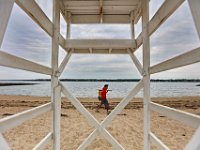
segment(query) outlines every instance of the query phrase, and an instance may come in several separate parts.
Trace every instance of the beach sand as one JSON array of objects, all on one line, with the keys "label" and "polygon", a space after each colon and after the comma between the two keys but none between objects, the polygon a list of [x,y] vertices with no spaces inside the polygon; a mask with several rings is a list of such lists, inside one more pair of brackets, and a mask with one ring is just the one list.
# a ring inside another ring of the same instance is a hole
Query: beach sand
[{"label": "beach sand", "polygon": [[[123,145],[123,147],[128,150],[143,150],[143,114],[142,101],[138,98],[135,103],[131,102],[127,107],[129,109],[124,109],[112,122],[106,129]],[[17,127],[8,131],[4,135],[10,146],[14,150],[31,150],[41,139],[47,135],[51,128],[50,112],[49,112],[24,123]],[[63,101],[62,105],[61,126],[61,150],[75,150],[82,142],[94,129],[78,111],[72,107],[71,103]],[[172,150],[182,150],[196,130],[176,121],[163,116],[155,112],[152,112],[151,121],[151,130]],[[41,97],[19,96],[12,96],[0,95],[0,116],[1,118],[26,110],[50,101],[50,97]],[[154,101],[173,107],[199,115],[200,115],[200,97],[175,97],[173,98],[153,98]],[[94,99],[81,99],[81,101],[87,108],[97,119],[100,123],[106,116],[106,111],[101,108],[99,113],[96,113],[94,109],[99,100]],[[110,150],[114,148],[100,135],[90,145],[86,150]],[[110,103],[113,108],[119,101],[119,99],[111,99]],[[51,145],[50,144],[44,149],[50,149]],[[152,150],[156,150],[156,146],[152,146]]]}]

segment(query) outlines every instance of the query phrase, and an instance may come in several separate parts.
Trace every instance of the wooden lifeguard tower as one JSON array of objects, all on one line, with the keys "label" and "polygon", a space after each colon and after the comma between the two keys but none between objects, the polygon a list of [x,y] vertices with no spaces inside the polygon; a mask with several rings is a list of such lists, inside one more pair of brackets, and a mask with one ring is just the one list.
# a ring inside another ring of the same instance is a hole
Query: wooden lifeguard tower
[{"label": "wooden lifeguard tower", "polygon": [[[151,132],[150,125],[150,117],[151,111],[155,111],[170,118],[177,120],[196,129],[196,131],[190,142],[186,145],[185,150],[200,150],[200,117],[196,115],[188,113],[157,104],[151,101],[150,90],[150,75],[156,73],[200,62],[200,47],[179,56],[170,59],[154,66],[150,66],[150,37],[185,0],[165,0],[161,6],[149,22],[149,0],[53,0],[53,21],[52,23],[34,0],[0,0],[0,46],[1,46],[8,22],[14,3],[18,5],[52,38],[52,63],[51,68],[20,58],[4,52],[0,50],[0,65],[49,75],[51,76],[51,88],[52,86],[51,102],[41,106],[7,117],[0,119],[0,146],[2,150],[6,150],[10,149],[5,139],[3,138],[2,133],[21,124],[26,121],[48,111],[52,111],[52,129],[47,136],[43,139],[35,146],[34,150],[43,149],[48,142],[52,142],[54,150],[60,150],[60,124],[61,102],[61,92],[65,95],[87,120],[91,124],[96,128],[82,144],[78,148],[78,150],[85,149],[95,138],[98,134],[102,134],[112,145],[115,149],[124,150],[122,146],[105,128],[113,119],[143,87],[144,91],[144,150],[150,150],[150,141],[157,145],[158,149],[169,150],[167,146]],[[143,78],[131,91],[101,123],[96,120],[84,107],[63,85],[59,80],[59,77],[63,71],[73,53],[80,53],[91,54],[95,53],[106,54],[125,54],[130,55],[139,72]],[[70,39],[70,24],[130,24],[132,39],[92,39],[88,40],[84,39]],[[189,4],[199,37],[200,37],[200,0],[188,0]],[[66,22],[67,30],[66,40],[60,33],[60,14],[62,14]],[[142,31],[137,38],[135,38],[134,29],[134,25],[142,17]],[[59,45],[68,53],[59,67],[58,65],[58,57]],[[138,60],[134,53],[142,44],[143,51],[143,66]]]}]

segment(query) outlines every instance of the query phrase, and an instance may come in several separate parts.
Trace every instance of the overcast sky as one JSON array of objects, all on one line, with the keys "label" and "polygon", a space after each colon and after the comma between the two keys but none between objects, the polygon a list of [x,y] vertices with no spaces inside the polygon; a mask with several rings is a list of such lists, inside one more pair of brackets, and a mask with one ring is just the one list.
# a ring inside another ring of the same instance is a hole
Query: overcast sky
[{"label": "overcast sky", "polygon": [[[51,39],[39,26],[16,5],[15,5],[13,9],[1,50],[30,60],[50,67],[51,61]],[[200,43],[197,34],[187,2],[185,2],[151,37],[151,65],[153,65],[193,49],[200,46]],[[70,61],[61,77],[64,78],[98,78],[117,79],[119,78],[124,79],[141,78],[139,74],[128,55],[99,55],[89,54],[85,55],[81,54],[75,54],[71,57]],[[126,38],[126,39],[130,38],[130,29],[129,25],[72,25],[72,38],[84,38],[88,39],[95,38],[120,38],[118,39]],[[200,63],[196,64],[153,75],[152,78],[161,79],[188,78],[200,79],[200,71],[199,67]],[[49,78],[49,76],[13,69],[2,67],[0,67],[0,79],[28,79]],[[40,6],[51,20],[52,16],[51,11],[52,5],[50,0],[40,1],[42,0],[37,0]],[[150,10],[151,12],[150,17],[152,17],[163,1],[161,0],[152,0],[150,3]],[[65,38],[65,23],[63,19],[61,19],[61,32]],[[142,63],[142,51],[141,48],[135,53]],[[136,36],[141,32],[141,23],[136,24]],[[64,50],[60,49],[60,60],[64,58],[65,54]]]}]

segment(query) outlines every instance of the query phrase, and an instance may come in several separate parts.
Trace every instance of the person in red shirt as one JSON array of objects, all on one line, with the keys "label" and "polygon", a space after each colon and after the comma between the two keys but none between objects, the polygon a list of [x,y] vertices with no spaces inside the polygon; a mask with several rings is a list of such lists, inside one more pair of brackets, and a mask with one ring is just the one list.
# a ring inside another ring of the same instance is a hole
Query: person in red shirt
[{"label": "person in red shirt", "polygon": [[100,90],[101,94],[101,97],[98,97],[101,102],[97,107],[96,113],[97,112],[99,112],[99,108],[103,105],[104,105],[106,110],[107,110],[107,114],[109,114],[109,105],[106,95],[108,91],[108,84],[105,84],[101,91]]}]

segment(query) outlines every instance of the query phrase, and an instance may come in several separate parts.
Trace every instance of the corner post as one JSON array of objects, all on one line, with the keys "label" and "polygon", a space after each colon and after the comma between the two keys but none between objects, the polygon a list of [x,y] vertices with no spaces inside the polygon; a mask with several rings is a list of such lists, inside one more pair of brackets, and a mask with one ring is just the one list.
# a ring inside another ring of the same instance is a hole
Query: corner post
[{"label": "corner post", "polygon": [[53,28],[52,47],[52,53],[51,60],[53,72],[53,74],[51,77],[51,99],[53,106],[52,105],[53,109],[52,116],[53,117],[52,122],[53,141],[52,149],[55,150],[60,150],[60,123],[61,105],[61,88],[59,84],[59,80],[57,74],[56,76],[56,72],[58,69],[59,50],[59,43],[58,45],[60,30],[60,13],[59,4],[59,0],[53,0]]},{"label": "corner post", "polygon": [[151,100],[150,97],[150,75],[149,71],[150,63],[150,45],[149,28],[149,0],[142,0],[142,27],[143,45],[143,63],[144,73],[143,77],[144,81],[144,150],[150,150],[150,140],[149,136],[150,130],[150,112],[149,105]]}]

